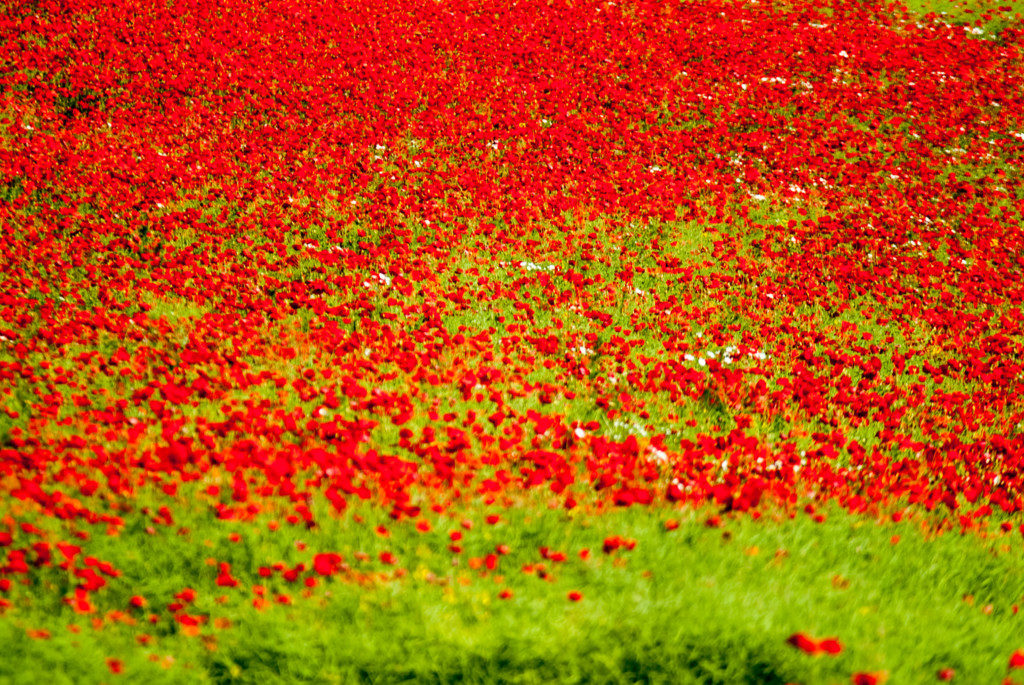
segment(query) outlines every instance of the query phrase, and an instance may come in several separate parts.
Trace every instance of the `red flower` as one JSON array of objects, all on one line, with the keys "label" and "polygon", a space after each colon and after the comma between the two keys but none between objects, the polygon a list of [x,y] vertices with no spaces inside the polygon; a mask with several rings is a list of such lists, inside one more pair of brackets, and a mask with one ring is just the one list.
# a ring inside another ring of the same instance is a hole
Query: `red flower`
[{"label": "red flower", "polygon": [[64,600],[76,613],[87,614],[94,613],[96,609],[95,605],[91,602],[88,591],[80,587],[75,589],[73,597]]},{"label": "red flower", "polygon": [[822,639],[818,644],[818,649],[830,655],[837,655],[842,652],[843,648],[842,644],[835,638]]},{"label": "red flower", "polygon": [[239,581],[232,576],[230,572],[230,564],[226,562],[221,562],[219,568],[219,574],[215,581],[218,586],[225,587],[236,587],[239,585]]},{"label": "red flower", "polygon": [[324,553],[322,554],[315,554],[313,562],[313,570],[318,574],[322,576],[329,576],[336,573],[343,560],[340,554],[332,553]]},{"label": "red flower", "polygon": [[818,642],[803,633],[793,633],[787,640],[787,643],[808,654],[816,654],[818,651]]}]

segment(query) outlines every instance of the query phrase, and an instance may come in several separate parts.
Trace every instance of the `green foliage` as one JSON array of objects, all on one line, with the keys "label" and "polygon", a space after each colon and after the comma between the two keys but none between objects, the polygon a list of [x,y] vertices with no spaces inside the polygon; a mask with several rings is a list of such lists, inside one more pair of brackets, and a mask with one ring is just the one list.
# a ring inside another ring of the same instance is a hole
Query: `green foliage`
[{"label": "green foliage", "polygon": [[[411,521],[395,523],[373,506],[361,507],[339,519],[321,511],[311,531],[287,525],[274,532],[263,515],[250,523],[217,520],[196,487],[180,494],[197,502],[192,512],[170,526],[128,525],[117,537],[96,533],[90,550],[122,571],[101,596],[103,605],[93,617],[77,615],[54,598],[60,572],[40,577],[40,586],[15,586],[9,594],[12,604],[0,626],[7,654],[0,662],[0,681],[17,682],[44,667],[62,682],[99,682],[109,676],[104,659],[120,658],[127,678],[152,682],[256,683],[261,682],[657,682],[732,683],[839,682],[855,671],[888,671],[895,682],[919,682],[940,668],[954,668],[964,682],[994,682],[1001,677],[1022,628],[1013,608],[1024,593],[1020,536],[987,538],[930,532],[927,519],[878,524],[834,510],[820,523],[806,516],[773,520],[725,517],[716,527],[704,523],[710,512],[680,512],[678,530],[663,525],[672,512],[635,508],[594,515],[546,509],[541,503],[501,512],[502,521],[488,526],[481,505],[425,518],[432,530],[418,531]],[[795,632],[838,639],[845,649],[837,656],[807,656],[786,643]],[[162,609],[188,586],[197,596],[184,611],[205,618],[200,630],[190,635]],[[321,577],[311,572],[311,557],[318,552],[339,552],[356,575]],[[258,574],[257,563],[276,558],[288,569],[304,563],[313,586]],[[637,542],[634,548],[602,553],[603,540],[614,535]],[[214,581],[226,561],[239,586],[218,588]],[[508,546],[493,571],[474,563],[501,546]],[[110,618],[93,628],[91,620],[112,609],[122,609],[131,619]],[[131,593],[143,595],[151,605],[141,611],[127,608]],[[136,504],[149,512],[159,506],[161,497],[145,494]],[[448,550],[450,530],[463,533],[460,552]],[[564,553],[565,561],[542,559],[541,548]],[[377,561],[383,550],[396,555],[395,567]],[[28,639],[28,631],[49,630],[50,639]],[[264,591],[268,605],[258,609],[252,603]],[[566,598],[572,590],[584,593],[577,603]],[[497,596],[506,587],[514,593],[510,600]],[[192,552],[201,547],[209,562]]]}]

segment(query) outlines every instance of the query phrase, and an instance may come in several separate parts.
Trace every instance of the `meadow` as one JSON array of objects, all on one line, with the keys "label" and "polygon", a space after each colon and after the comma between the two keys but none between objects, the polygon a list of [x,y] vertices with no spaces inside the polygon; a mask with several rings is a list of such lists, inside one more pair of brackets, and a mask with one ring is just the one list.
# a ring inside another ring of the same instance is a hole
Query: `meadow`
[{"label": "meadow", "polygon": [[1024,7],[1018,2],[664,2],[575,0],[115,1],[0,0],[0,682],[364,682],[1024,683],[1024,229]]}]

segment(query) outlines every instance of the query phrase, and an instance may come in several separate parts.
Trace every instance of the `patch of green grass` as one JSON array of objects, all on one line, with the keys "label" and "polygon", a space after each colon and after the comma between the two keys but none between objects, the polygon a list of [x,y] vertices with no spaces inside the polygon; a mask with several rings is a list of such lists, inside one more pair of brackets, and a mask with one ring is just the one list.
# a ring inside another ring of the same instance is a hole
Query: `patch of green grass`
[{"label": "patch of green grass", "polygon": [[[420,533],[410,522],[396,523],[370,505],[337,519],[316,502],[317,526],[311,530],[287,525],[271,532],[265,514],[250,522],[218,520],[198,485],[186,487],[174,498],[143,493],[117,536],[107,536],[94,526],[82,552],[113,564],[122,574],[93,596],[97,613],[76,615],[59,598],[72,587],[67,573],[55,568],[37,573],[33,585],[13,585],[1,630],[5,648],[0,680],[27,683],[26,674],[52,669],[59,682],[97,682],[108,677],[106,657],[120,658],[128,678],[150,682],[257,682],[268,679],[307,682],[677,682],[724,683],[843,682],[856,671],[887,671],[895,682],[928,682],[939,668],[953,668],[964,682],[998,682],[1024,628],[1014,608],[1024,594],[1020,536],[935,535],[923,520],[880,524],[832,510],[822,524],[804,516],[770,521],[726,518],[720,528],[703,524],[708,513],[633,508],[596,515],[531,507],[501,511],[502,521],[492,526],[482,521],[489,510],[475,504],[442,517],[425,514],[432,530]],[[278,558],[287,569],[306,564],[319,552],[341,553],[351,570],[325,579],[307,570],[292,584],[276,573],[264,579],[256,566]],[[804,655],[785,642],[796,631],[818,638],[836,637],[845,649],[836,657]],[[165,609],[188,586],[197,596],[180,611],[205,618],[191,635]],[[153,510],[170,503],[179,519],[148,531],[143,507]],[[636,541],[635,549],[602,553],[603,540],[613,535]],[[227,562],[238,587],[216,586],[220,563]],[[500,545],[508,546],[492,571],[478,562]],[[565,562],[542,559],[541,547],[566,554]],[[128,607],[132,592],[150,602],[144,611]],[[462,533],[460,553],[450,551],[452,530]],[[663,522],[672,516],[682,519],[679,529],[667,531]],[[377,560],[383,550],[398,558],[393,567]],[[32,630],[49,630],[50,639],[30,639]],[[261,610],[252,605],[261,591],[269,601]],[[584,593],[580,602],[569,601],[572,590]],[[51,521],[52,535],[69,532]]]},{"label": "patch of green grass", "polygon": [[983,30],[976,36],[990,39],[998,36],[1000,31],[1014,22],[1014,17],[1024,16],[1024,3],[1020,0],[904,0],[905,5],[912,16],[919,17],[934,15],[940,20],[957,25],[972,25]]}]

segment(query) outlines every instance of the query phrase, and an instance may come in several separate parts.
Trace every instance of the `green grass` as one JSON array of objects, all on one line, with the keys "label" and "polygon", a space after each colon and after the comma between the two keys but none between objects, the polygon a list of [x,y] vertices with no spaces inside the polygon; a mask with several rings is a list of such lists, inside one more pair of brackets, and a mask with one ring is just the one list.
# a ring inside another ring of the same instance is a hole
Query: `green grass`
[{"label": "green grass", "polygon": [[[0,661],[0,682],[29,682],[40,672],[53,673],[54,682],[96,682],[110,679],[106,658],[121,659],[125,677],[138,682],[602,682],[809,683],[847,682],[852,673],[886,671],[898,683],[930,682],[940,668],[954,668],[959,682],[996,682],[1005,675],[1010,653],[1021,646],[1022,618],[1014,611],[1024,595],[1021,536],[939,534],[923,520],[881,523],[830,511],[822,524],[805,515],[775,520],[725,517],[720,527],[705,525],[710,512],[631,509],[593,514],[533,507],[500,511],[502,522],[488,526],[484,505],[468,505],[459,513],[423,516],[433,530],[420,533],[410,521],[395,523],[369,505],[338,519],[317,508],[316,529],[285,525],[272,533],[265,515],[247,523],[216,520],[197,484],[177,493],[195,502],[194,509],[170,526],[155,525],[150,534],[140,511],[124,513],[128,523],[116,537],[93,528],[88,552],[123,572],[96,596],[97,613],[76,615],[59,598],[73,586],[66,573],[53,567],[34,576],[46,591],[14,584],[0,634],[6,653]],[[258,575],[256,565],[277,558],[289,568],[310,563],[315,552],[340,552],[352,570],[309,587]],[[807,656],[785,642],[795,632],[838,639],[845,647],[839,656]],[[207,621],[195,635],[186,634],[165,608],[186,587],[196,590],[196,600],[182,610]],[[602,541],[612,534],[636,540],[636,549],[602,553]],[[510,548],[493,571],[473,565],[500,545]],[[238,587],[216,586],[219,563],[228,562]],[[264,585],[269,603],[262,611],[253,607],[253,585]],[[565,562],[543,561],[540,547],[566,553]],[[150,603],[143,611],[128,608],[130,594],[139,593]],[[451,530],[463,533],[461,554],[449,551]],[[524,565],[543,562],[549,577],[523,572]],[[146,494],[136,505],[157,509],[161,499]],[[385,549],[398,557],[393,567],[377,561]],[[31,639],[28,630],[49,630],[50,639]],[[678,530],[665,530],[670,516],[681,520]],[[578,603],[566,599],[576,589],[585,595]],[[273,601],[278,594],[289,594],[291,605]],[[505,587],[515,594],[507,601],[498,597]],[[374,531],[386,525],[388,538]]]},{"label": "green grass", "polygon": [[982,38],[991,39],[998,36],[1003,29],[1014,23],[1014,18],[1024,15],[1024,3],[1020,0],[902,0],[912,16],[916,18],[933,15],[938,19],[951,24],[970,26],[982,29],[983,33],[971,34]]},{"label": "green grass", "polygon": [[944,15],[952,19],[972,21],[986,12],[999,11],[998,7],[1009,7],[1009,10],[1002,11],[1011,14],[1024,11],[1024,3],[1019,0],[906,0],[905,4],[911,12],[922,15],[932,13]]}]

